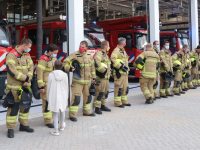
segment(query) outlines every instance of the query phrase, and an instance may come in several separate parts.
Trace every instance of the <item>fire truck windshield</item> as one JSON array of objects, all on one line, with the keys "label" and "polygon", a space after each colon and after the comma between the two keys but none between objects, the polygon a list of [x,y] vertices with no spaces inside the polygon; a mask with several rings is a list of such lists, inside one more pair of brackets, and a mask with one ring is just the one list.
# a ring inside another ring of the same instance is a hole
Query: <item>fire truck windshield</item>
[{"label": "fire truck windshield", "polygon": [[88,33],[84,35],[84,40],[88,42],[88,47],[91,48],[100,48],[101,46],[101,42],[105,40],[104,34],[102,33]]},{"label": "fire truck windshield", "polygon": [[135,33],[135,38],[136,36],[135,41],[136,45],[135,45],[137,49],[142,50],[144,50],[144,47],[147,43],[147,34],[145,34],[137,33],[136,35]]},{"label": "fire truck windshield", "polygon": [[0,46],[7,47],[11,46],[10,45],[10,39],[9,32],[8,28],[6,24],[1,24],[0,22]]}]

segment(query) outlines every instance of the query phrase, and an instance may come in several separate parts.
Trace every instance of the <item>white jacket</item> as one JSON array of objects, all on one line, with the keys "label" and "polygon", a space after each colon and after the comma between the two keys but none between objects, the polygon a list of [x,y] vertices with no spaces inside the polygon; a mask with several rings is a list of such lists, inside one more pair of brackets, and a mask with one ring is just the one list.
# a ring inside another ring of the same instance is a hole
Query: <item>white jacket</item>
[{"label": "white jacket", "polygon": [[60,70],[54,70],[53,72],[49,74],[48,80],[47,91],[47,99],[49,103],[48,106],[48,110],[52,111],[53,112],[59,112],[59,109],[62,112],[66,110],[66,108],[68,105],[68,98],[69,94],[68,87],[68,75],[62,71]]}]

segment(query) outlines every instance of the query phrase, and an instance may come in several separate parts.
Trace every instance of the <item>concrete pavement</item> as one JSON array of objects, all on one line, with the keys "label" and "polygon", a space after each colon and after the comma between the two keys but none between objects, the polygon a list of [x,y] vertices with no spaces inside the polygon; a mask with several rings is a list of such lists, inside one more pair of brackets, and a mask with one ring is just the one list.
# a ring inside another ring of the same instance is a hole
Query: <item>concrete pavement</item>
[{"label": "concrete pavement", "polygon": [[98,115],[95,117],[84,117],[80,111],[78,117],[78,122],[75,123],[68,120],[68,111],[67,114],[66,123],[67,127],[65,131],[60,132],[60,136],[56,136],[50,135],[50,129],[44,126],[43,123],[42,113],[31,115],[29,120],[30,126],[36,129],[34,133],[18,132],[19,124],[18,122],[15,129],[15,139],[7,139],[6,134],[7,130],[5,124],[5,120],[0,121],[1,126],[0,127],[0,149],[4,150],[9,149],[16,150],[14,149],[27,150],[32,149],[36,150],[57,149],[61,150],[66,149],[76,150],[80,149],[89,150],[122,150],[120,149],[129,150],[150,150],[148,149],[157,150],[169,150],[178,149],[176,150],[200,149],[200,88],[193,90],[189,90],[186,94],[179,96],[175,96],[171,98],[156,100],[154,104],[150,105],[144,104],[145,100],[141,92],[137,92],[132,94],[129,94],[128,99],[132,106],[124,108],[118,108],[114,107],[113,98],[109,98],[107,105],[112,109],[112,112],[104,112],[103,115]]}]

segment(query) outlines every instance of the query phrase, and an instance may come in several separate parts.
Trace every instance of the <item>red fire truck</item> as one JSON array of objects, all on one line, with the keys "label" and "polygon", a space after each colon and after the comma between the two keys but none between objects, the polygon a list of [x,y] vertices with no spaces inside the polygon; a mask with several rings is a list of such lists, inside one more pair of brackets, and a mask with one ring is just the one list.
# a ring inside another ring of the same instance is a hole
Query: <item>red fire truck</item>
[{"label": "red fire truck", "polygon": [[126,42],[127,44],[125,48],[126,51],[129,56],[129,68],[130,66],[129,78],[139,78],[141,74],[139,69],[133,67],[133,63],[136,57],[144,51],[144,48],[147,43],[147,30],[145,29],[146,27],[146,15],[142,16],[120,19],[97,22],[97,25],[101,26],[105,32],[106,38],[109,41],[111,49],[109,52],[109,57],[118,43],[118,39],[119,37],[123,37],[126,38]]},{"label": "red fire truck", "polygon": [[12,42],[9,30],[7,21],[5,17],[1,16],[0,17],[0,99],[5,95],[5,91],[4,91],[6,87],[7,81],[7,76],[6,61],[6,57],[7,53],[11,51],[12,49]]},{"label": "red fire truck", "polygon": [[[146,19],[146,15],[142,16],[128,18],[111,20],[97,22],[96,24],[101,26],[105,32],[106,38],[109,41],[111,49],[108,54],[111,55],[112,51],[113,51],[117,44],[118,40],[119,37],[123,37],[126,38],[127,42],[127,46],[125,48],[126,51],[129,56],[129,68],[130,66],[129,78],[139,78],[141,74],[140,70],[136,69],[138,68],[133,67],[133,64],[138,55],[142,53],[144,50],[144,48],[147,43],[147,35],[146,24],[147,20]],[[174,54],[176,50],[180,50],[184,44],[183,39],[186,45],[186,41],[188,41],[187,36],[177,32],[173,33],[166,32],[164,33],[160,33],[160,41],[161,49],[164,42],[165,41],[169,41],[170,43],[170,49],[172,53],[173,54]]]},{"label": "red fire truck", "polygon": [[[66,33],[66,25],[65,16],[57,15],[58,16],[46,17],[48,18],[43,18],[43,25],[42,23],[43,35],[42,54],[44,54],[49,45],[52,43],[56,44],[59,48],[59,50],[57,58],[58,59],[62,61],[67,57],[67,37],[65,33]],[[36,44],[37,24],[37,20],[29,20],[31,21],[27,21],[15,24],[16,30],[16,44],[19,44],[21,40],[25,37],[27,37],[31,39],[33,43],[32,49],[30,53],[31,56],[35,65],[34,68],[36,68],[37,64],[37,57],[36,59],[37,51]],[[94,25],[85,25],[84,28],[84,39],[82,40],[86,40],[88,43],[89,48],[89,52],[94,55],[100,48],[101,44],[101,41],[105,40],[104,33],[103,35],[103,30],[100,26]]]}]

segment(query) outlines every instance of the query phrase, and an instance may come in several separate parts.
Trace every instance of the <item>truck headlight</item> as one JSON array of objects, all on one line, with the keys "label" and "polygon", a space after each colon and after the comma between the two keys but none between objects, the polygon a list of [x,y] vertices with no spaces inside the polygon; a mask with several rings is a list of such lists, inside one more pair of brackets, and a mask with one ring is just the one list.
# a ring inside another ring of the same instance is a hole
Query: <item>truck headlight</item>
[{"label": "truck headlight", "polygon": [[5,85],[7,85],[7,79],[5,79]]}]

